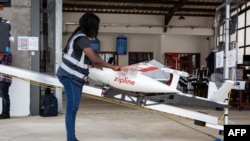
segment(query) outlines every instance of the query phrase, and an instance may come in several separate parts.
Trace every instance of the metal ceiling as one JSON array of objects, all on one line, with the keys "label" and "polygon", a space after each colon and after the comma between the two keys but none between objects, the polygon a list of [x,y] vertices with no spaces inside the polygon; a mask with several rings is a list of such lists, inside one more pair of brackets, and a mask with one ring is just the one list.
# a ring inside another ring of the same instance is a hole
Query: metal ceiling
[{"label": "metal ceiling", "polygon": [[167,29],[166,27],[174,15],[175,16],[192,16],[211,17],[215,17],[216,13],[216,9],[221,6],[227,2],[231,4],[231,10],[234,10],[244,4],[250,0],[63,0],[63,12],[91,12],[98,13],[121,14],[133,14],[156,15],[164,15],[165,19],[164,26],[164,33]]},{"label": "metal ceiling", "polygon": [[[138,14],[161,15],[165,15],[170,17],[174,16],[195,16],[210,17],[214,17],[215,15],[216,8],[225,2],[227,0],[63,0],[63,12],[90,12],[101,13],[124,14]],[[242,4],[242,0],[232,0],[232,2],[236,2]]]}]

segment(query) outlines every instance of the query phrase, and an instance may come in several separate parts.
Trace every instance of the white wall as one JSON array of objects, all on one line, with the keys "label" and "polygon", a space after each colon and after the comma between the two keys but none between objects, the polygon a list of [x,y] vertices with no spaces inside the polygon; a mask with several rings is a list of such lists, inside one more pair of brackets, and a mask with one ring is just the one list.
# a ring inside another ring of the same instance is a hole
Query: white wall
[{"label": "white wall", "polygon": [[[101,51],[115,51],[116,47],[116,37],[120,35],[126,36],[128,39],[128,51],[147,52],[154,52],[154,58],[160,61],[164,62],[163,53],[166,52],[196,53],[201,53],[201,65],[205,65],[205,59],[213,46],[212,40],[214,32],[212,28],[214,17],[188,17],[184,20],[178,20],[178,17],[173,17],[170,22],[166,32],[164,32],[164,28],[159,25],[164,25],[164,16],[148,15],[115,14],[100,14],[96,14],[100,17],[101,21],[100,32],[98,37],[101,42]],[[64,31],[68,31],[68,34],[63,36],[63,47],[71,33],[76,27],[79,19],[82,13],[63,13],[63,24],[68,22],[77,24],[68,25],[64,26]],[[128,61],[128,55],[119,55],[119,65],[127,65]],[[207,40],[208,36],[210,40]]]},{"label": "white wall", "polygon": [[[9,89],[10,103],[10,116],[29,116],[30,112],[30,83],[27,81],[22,80],[14,78],[12,78],[12,83]],[[2,111],[2,98],[0,98],[0,114]]]},{"label": "white wall", "polygon": [[[99,37],[101,45],[101,51],[116,51],[116,37],[122,35],[127,37],[127,50],[131,52],[143,52],[145,51],[154,53],[154,58],[158,60],[161,60],[162,58],[161,56],[157,55],[160,51],[160,37],[159,35],[143,34],[135,34],[127,33],[121,34],[111,33],[100,33]],[[119,55],[119,65],[127,65],[128,63],[128,55]]]}]

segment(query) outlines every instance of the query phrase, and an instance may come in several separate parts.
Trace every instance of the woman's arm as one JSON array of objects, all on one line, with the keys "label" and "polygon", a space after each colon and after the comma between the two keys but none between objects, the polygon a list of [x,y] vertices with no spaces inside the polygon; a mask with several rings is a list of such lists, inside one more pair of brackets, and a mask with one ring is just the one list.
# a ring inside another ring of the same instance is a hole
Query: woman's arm
[{"label": "woman's arm", "polygon": [[109,63],[103,60],[97,56],[97,54],[90,48],[84,48],[83,50],[85,54],[90,60],[92,62],[92,66],[97,68],[102,69],[103,67],[110,68],[114,70],[120,70],[121,68],[121,66],[116,66]]}]

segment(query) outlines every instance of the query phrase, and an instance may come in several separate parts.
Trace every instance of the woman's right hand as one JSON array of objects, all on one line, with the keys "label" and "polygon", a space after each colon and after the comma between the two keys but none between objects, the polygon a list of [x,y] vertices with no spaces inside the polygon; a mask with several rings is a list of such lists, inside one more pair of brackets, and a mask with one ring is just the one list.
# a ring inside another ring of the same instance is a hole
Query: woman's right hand
[{"label": "woman's right hand", "polygon": [[115,66],[111,68],[115,71],[120,71],[121,70],[121,66]]}]

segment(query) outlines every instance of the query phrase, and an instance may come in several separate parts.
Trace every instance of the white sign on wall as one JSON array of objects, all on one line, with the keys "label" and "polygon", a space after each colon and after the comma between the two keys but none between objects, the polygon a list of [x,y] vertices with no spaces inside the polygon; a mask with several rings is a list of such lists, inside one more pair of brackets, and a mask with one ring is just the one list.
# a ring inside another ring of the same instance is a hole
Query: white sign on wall
[{"label": "white sign on wall", "polygon": [[228,67],[235,67],[236,65],[236,50],[234,49],[229,51],[228,51],[226,55],[226,62]]},{"label": "white sign on wall", "polygon": [[27,37],[21,36],[19,37],[18,38],[18,50],[38,50],[38,44],[39,46],[38,42],[39,44],[38,39],[38,37]]},{"label": "white sign on wall", "polygon": [[223,65],[224,61],[224,52],[222,51],[218,52],[216,54],[216,68],[220,68],[224,67],[224,63]]}]

